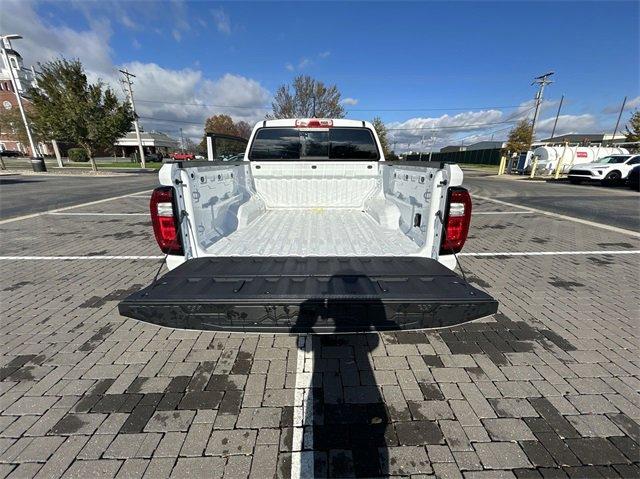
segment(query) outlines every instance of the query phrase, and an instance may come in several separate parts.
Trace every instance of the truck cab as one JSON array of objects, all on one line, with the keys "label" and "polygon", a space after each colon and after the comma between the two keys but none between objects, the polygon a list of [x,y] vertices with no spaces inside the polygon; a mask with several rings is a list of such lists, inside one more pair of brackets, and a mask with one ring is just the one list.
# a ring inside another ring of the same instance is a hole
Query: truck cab
[{"label": "truck cab", "polygon": [[[312,119],[265,120],[255,125],[241,161],[178,161],[164,165],[159,174],[161,186],[154,191],[149,205],[155,235],[170,273],[119,304],[123,315],[168,326],[218,330],[287,332],[309,330],[320,332],[439,327],[475,319],[495,312],[498,304],[490,296],[468,284],[454,272],[455,254],[462,249],[468,232],[472,205],[469,193],[462,186],[463,173],[458,166],[444,163],[386,161],[374,127],[364,120]],[[323,306],[322,318],[308,328],[302,327],[306,309],[316,310]]]}]

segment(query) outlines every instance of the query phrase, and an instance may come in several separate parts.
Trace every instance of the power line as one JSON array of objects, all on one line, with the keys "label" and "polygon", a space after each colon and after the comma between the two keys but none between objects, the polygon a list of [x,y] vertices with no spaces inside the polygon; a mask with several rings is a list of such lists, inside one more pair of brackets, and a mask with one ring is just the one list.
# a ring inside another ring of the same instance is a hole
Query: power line
[{"label": "power line", "polygon": [[141,116],[138,118],[150,120],[167,122],[174,123],[180,123],[187,124],[200,125],[204,127],[204,121],[197,122],[193,121],[181,120],[172,119],[168,119],[152,117],[145,116]]},{"label": "power line", "polygon": [[209,104],[199,103],[173,102],[158,100],[138,99],[137,102],[151,103],[172,105],[187,106],[209,107],[218,108],[248,109],[270,109],[272,106],[241,106]]},{"label": "power line", "polygon": [[410,131],[421,130],[436,131],[449,129],[472,128],[476,128],[486,126],[511,123],[516,123],[518,120],[506,120],[508,121],[492,122],[470,124],[450,125],[446,126],[432,127],[424,127],[402,128],[387,128],[387,131]]},{"label": "power line", "polygon": [[[387,128],[388,131],[407,131],[422,130],[435,131],[448,129],[471,128],[501,124],[516,123],[518,120],[509,120],[507,121],[493,122],[470,124],[464,124],[435,127],[426,127],[404,128]],[[203,122],[197,122],[185,120],[167,119],[154,117],[140,116],[140,118],[150,120],[174,123],[179,123],[199,125],[203,125]]]},{"label": "power line", "polygon": [[[407,112],[414,111],[418,112],[425,111],[453,111],[476,110],[501,109],[518,108],[523,105],[503,105],[501,106],[467,107],[430,108],[347,108],[348,111],[352,112],[363,111],[361,112],[370,111],[374,112],[378,111],[401,112]],[[243,109],[263,110],[272,108],[271,105],[267,106],[260,105],[252,106],[208,104],[206,103],[171,102],[161,100],[141,99],[137,99],[138,102],[161,104],[171,105],[205,107],[220,108]]]},{"label": "power line", "polygon": [[439,108],[420,108],[386,109],[382,108],[360,109],[353,109],[349,108],[348,111],[388,111],[393,112],[400,111],[398,112],[408,111],[406,112],[414,111],[418,112],[425,111],[461,111],[480,110],[501,109],[518,108],[523,105],[504,105],[502,106],[496,106],[474,107],[461,107]]}]

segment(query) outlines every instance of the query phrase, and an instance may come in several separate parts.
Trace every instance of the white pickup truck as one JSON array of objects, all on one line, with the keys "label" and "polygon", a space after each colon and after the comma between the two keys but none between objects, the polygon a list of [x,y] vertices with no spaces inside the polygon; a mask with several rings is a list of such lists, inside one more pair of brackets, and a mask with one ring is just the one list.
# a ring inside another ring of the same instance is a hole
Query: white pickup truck
[{"label": "white pickup truck", "polygon": [[180,328],[262,332],[321,332],[408,329],[448,326],[496,313],[498,303],[489,295],[475,288],[454,273],[455,257],[466,241],[471,215],[471,200],[468,191],[461,187],[463,175],[458,165],[429,162],[386,162],[374,127],[369,122],[339,119],[263,120],[254,127],[241,162],[177,161],[163,165],[159,175],[161,186],[153,191],[150,206],[154,233],[170,272],[119,304],[121,315],[161,325]]}]

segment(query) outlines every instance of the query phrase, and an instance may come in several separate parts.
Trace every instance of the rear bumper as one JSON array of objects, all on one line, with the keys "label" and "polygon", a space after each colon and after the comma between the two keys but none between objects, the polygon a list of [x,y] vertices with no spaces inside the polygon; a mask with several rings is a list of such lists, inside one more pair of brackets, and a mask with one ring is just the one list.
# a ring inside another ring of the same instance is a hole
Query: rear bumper
[{"label": "rear bumper", "polygon": [[591,180],[595,181],[602,180],[606,174],[599,174],[595,172],[590,172],[585,170],[577,171],[572,171],[570,170],[568,174],[568,178],[580,179],[585,180]]},{"label": "rear bumper", "polygon": [[132,295],[119,304],[119,312],[125,316],[163,326],[178,328],[225,331],[295,333],[330,333],[432,328],[455,325],[496,313],[498,304],[492,297],[468,284],[446,267],[431,259],[419,258],[202,258],[188,261],[143,290]]}]

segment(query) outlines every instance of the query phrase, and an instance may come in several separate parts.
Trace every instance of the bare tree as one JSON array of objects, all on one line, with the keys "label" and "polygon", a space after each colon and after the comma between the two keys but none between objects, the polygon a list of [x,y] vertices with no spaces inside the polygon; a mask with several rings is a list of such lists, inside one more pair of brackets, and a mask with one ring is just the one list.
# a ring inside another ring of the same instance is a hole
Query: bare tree
[{"label": "bare tree", "polygon": [[272,106],[273,112],[266,118],[307,118],[311,117],[324,118],[344,118],[346,109],[340,104],[341,94],[336,85],[327,86],[322,82],[311,77],[301,75],[294,79],[292,85],[281,85],[276,92]]},{"label": "bare tree", "polygon": [[244,121],[240,121],[235,124],[238,136],[243,137],[241,138],[249,139],[250,136],[252,131],[252,127],[246,122]]}]

